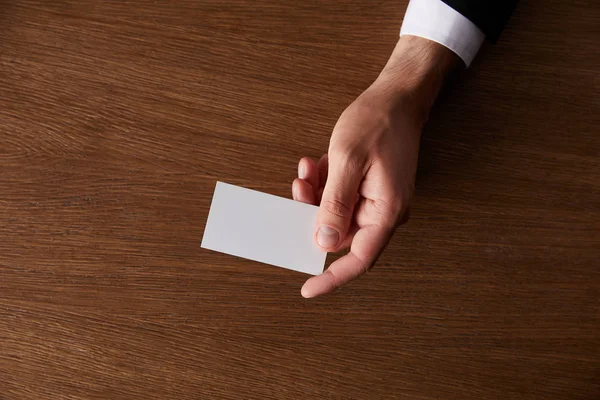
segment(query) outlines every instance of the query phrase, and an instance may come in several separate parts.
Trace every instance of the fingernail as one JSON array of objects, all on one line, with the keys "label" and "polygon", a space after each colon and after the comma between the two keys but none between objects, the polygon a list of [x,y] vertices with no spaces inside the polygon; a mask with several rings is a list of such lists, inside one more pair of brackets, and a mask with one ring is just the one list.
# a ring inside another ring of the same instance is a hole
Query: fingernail
[{"label": "fingernail", "polygon": [[308,299],[309,298],[315,297],[314,296],[311,291],[304,286],[303,286],[301,290],[301,296]]},{"label": "fingernail", "polygon": [[334,229],[325,225],[321,225],[317,233],[317,241],[320,246],[324,248],[331,248],[336,246],[339,240],[339,233]]},{"label": "fingernail", "polygon": [[305,179],[306,173],[306,168],[304,164],[305,164],[304,162],[300,162],[298,168],[298,177],[301,179]]}]

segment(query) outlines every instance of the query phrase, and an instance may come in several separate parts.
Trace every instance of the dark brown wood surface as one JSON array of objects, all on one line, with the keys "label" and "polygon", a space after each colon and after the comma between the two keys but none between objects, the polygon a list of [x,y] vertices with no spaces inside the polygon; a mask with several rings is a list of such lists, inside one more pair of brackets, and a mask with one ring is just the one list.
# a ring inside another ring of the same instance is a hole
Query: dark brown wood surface
[{"label": "dark brown wood surface", "polygon": [[62,1],[0,0],[0,399],[599,399],[600,393],[600,3],[593,1],[522,1],[498,44],[486,46],[472,67],[452,77],[434,109],[423,138],[416,194],[411,221],[401,228],[371,273],[332,295],[308,301],[299,296],[305,275],[203,250],[200,243],[216,179],[288,197],[300,156],[319,156],[326,151],[329,134],[340,112],[375,78],[395,44],[407,1],[360,0],[317,2],[267,0],[139,1]]}]

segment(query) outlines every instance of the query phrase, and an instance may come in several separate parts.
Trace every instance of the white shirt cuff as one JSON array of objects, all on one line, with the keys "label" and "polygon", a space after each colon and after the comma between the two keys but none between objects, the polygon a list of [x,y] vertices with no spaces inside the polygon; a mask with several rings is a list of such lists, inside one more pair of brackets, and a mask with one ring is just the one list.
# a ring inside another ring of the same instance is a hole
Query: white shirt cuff
[{"label": "white shirt cuff", "polygon": [[485,39],[485,34],[467,18],[440,0],[410,0],[400,32],[400,36],[407,35],[419,36],[436,42],[446,47],[458,55],[468,68]]}]

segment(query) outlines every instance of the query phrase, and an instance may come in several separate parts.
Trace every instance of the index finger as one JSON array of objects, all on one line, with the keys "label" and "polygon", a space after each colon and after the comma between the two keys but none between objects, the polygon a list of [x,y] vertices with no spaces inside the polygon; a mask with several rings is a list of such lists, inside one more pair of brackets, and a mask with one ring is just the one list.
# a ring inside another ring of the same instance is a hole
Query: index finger
[{"label": "index finger", "polygon": [[331,292],[343,285],[363,274],[371,268],[391,238],[393,230],[376,225],[370,225],[362,228],[356,233],[351,245],[350,252],[330,265],[330,267],[320,275],[312,277],[303,285],[301,292],[302,296],[306,298],[310,298]]}]

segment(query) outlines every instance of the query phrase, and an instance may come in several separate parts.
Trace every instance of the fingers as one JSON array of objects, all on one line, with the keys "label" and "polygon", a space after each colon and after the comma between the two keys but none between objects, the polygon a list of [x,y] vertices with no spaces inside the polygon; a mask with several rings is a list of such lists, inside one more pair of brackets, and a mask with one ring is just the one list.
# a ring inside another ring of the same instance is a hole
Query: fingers
[{"label": "fingers", "polygon": [[328,155],[324,154],[320,159],[318,163],[317,164],[319,179],[319,183],[321,188],[324,187],[327,180],[328,170]]},{"label": "fingers", "polygon": [[382,251],[389,241],[393,232],[392,230],[376,225],[370,225],[359,230],[354,237],[351,246],[350,252],[336,261],[322,274],[308,279],[302,288],[301,293],[303,297],[310,298],[331,292],[341,286],[363,274],[371,268]]},{"label": "fingers", "polygon": [[314,205],[318,204],[319,171],[317,164],[311,158],[305,157],[299,161],[298,168],[298,174],[299,178],[294,180],[292,186],[292,195],[294,200]]},{"label": "fingers", "polygon": [[334,251],[346,238],[352,219],[359,186],[364,174],[363,165],[359,162],[342,159],[330,164],[317,218],[317,230],[315,236],[317,244],[323,249],[327,251]]},{"label": "fingers", "polygon": [[321,158],[317,164],[319,175],[319,188],[316,193],[316,200],[319,205],[322,198],[323,190],[327,180],[328,170],[328,155],[324,154]]},{"label": "fingers", "polygon": [[405,207],[403,202],[397,198],[386,201],[380,199],[374,200],[372,199],[362,198],[357,204],[355,211],[355,223],[359,226],[365,226],[375,224],[388,227],[392,229],[404,223],[408,220],[409,214],[408,206]]},{"label": "fingers", "polygon": [[316,193],[319,188],[319,170],[316,162],[312,159],[308,157],[304,157],[299,161],[298,168],[298,177],[303,180],[307,182],[313,187],[313,191]]},{"label": "fingers", "polygon": [[317,205],[315,195],[313,188],[309,183],[302,179],[297,178],[293,182],[292,187],[292,191],[293,199],[297,201],[313,205]]}]

